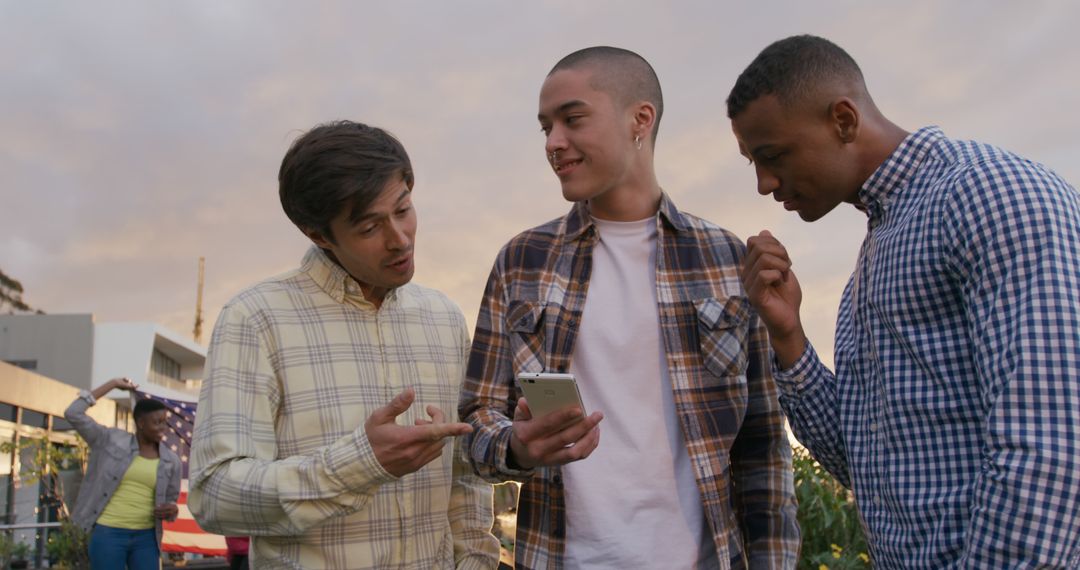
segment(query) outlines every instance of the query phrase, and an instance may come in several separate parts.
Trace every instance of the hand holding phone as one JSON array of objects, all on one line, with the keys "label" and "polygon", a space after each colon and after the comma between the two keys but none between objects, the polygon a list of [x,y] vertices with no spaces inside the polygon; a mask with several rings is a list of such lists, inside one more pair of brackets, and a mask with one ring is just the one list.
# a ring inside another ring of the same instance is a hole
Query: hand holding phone
[{"label": "hand holding phone", "polygon": [[[583,459],[593,452],[599,442],[598,424],[604,417],[600,411],[586,416],[572,375],[541,374],[518,380],[526,397],[519,399],[514,414],[513,425],[507,459],[507,465],[512,468],[525,469],[547,465],[561,465]],[[534,408],[532,397],[538,398],[539,408]]]},{"label": "hand holding phone", "polygon": [[585,408],[580,395],[574,375],[563,373],[519,373],[516,378],[519,387],[527,399],[528,405],[534,418],[542,417],[559,410],[575,406],[581,410],[581,416],[585,417]]}]

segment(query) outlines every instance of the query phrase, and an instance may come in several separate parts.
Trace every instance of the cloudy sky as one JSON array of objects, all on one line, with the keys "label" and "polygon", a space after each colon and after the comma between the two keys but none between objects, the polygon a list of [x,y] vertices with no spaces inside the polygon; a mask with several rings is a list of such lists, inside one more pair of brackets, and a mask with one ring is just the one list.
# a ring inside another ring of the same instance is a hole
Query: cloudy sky
[{"label": "cloudy sky", "polygon": [[296,266],[308,244],[279,209],[275,176],[282,155],[297,134],[321,121],[346,117],[386,127],[404,140],[417,172],[415,200],[420,216],[416,280],[446,291],[474,321],[487,272],[499,247],[516,232],[562,214],[568,208],[543,157],[543,139],[535,119],[539,87],[546,72],[561,56],[581,47],[605,44],[636,50],[655,66],[665,92],[665,109],[656,158],[659,181],[680,207],[724,225],[744,237],[767,227],[788,244],[805,290],[804,320],[821,352],[829,354],[836,306],[866,226],[860,213],[846,207],[811,225],[755,194],[753,170],[739,157],[722,104],[734,80],[759,50],[772,41],[796,33],[822,34],[846,48],[862,66],[872,93],[885,114],[908,130],[935,123],[953,137],[983,139],[1049,165],[1075,185],[1080,181],[1080,116],[1075,107],[1080,87],[1080,45],[1075,41],[1080,2],[662,2],[594,1],[474,2],[72,2],[0,0],[0,268],[25,284],[26,301],[51,313],[93,312],[99,321],[154,321],[186,333],[193,327],[198,257],[206,257],[206,338],[222,304],[244,286]]}]

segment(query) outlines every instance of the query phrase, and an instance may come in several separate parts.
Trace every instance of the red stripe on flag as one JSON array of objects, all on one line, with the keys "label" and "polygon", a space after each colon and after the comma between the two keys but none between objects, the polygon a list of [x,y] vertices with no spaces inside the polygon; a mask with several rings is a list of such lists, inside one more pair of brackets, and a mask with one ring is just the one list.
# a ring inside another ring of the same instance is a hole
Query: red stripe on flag
[{"label": "red stripe on flag", "polygon": [[177,502],[182,508],[180,509],[181,515],[176,521],[163,523],[164,533],[162,539],[161,550],[168,552],[184,552],[201,554],[211,556],[225,556],[227,551],[224,537],[222,536],[205,532],[190,515],[186,507],[188,497],[187,488],[187,480],[184,478],[180,495]]},{"label": "red stripe on flag", "polygon": [[191,519],[183,519],[179,518],[175,521],[171,522],[165,522],[162,529],[176,532],[187,533],[193,533],[208,534],[199,526],[195,520]]}]

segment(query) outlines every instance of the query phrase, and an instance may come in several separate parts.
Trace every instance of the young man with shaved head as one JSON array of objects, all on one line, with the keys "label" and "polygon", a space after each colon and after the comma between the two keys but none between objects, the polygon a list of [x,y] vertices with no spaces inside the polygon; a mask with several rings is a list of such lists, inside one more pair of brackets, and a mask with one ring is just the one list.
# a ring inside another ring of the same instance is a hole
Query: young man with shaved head
[{"label": "young man with shaved head", "polygon": [[316,126],[293,142],[279,171],[279,196],[285,213],[312,243],[299,269],[265,280],[239,293],[222,308],[210,346],[192,448],[190,509],[201,526],[211,532],[252,537],[248,551],[252,569],[495,569],[499,546],[492,535],[491,486],[474,475],[455,437],[472,431],[469,425],[448,420],[463,379],[469,344],[464,316],[444,294],[412,283],[417,215],[412,203],[415,176],[403,145],[386,131],[360,123],[341,121]]},{"label": "young man with shaved head", "polygon": [[728,113],[741,150],[756,168],[759,194],[771,196],[808,222],[817,220],[842,203],[853,204],[868,216],[868,229],[854,272],[843,294],[837,323],[834,373],[824,367],[804,333],[798,313],[802,294],[786,248],[767,231],[749,240],[743,282],[770,334],[782,404],[798,438],[829,471],[854,492],[876,567],[892,568],[1080,568],[1080,286],[1080,194],[1046,167],[985,144],[949,139],[935,126],[909,133],[888,120],[873,103],[856,62],[842,49],[821,37],[796,36],[771,44],[741,73],[728,99]]},{"label": "young man with shaved head", "polygon": [[[722,228],[678,210],[655,178],[653,152],[663,107],[660,85],[651,66],[636,53],[599,46],[572,53],[554,66],[541,87],[538,118],[545,136],[547,157],[572,208],[567,215],[517,235],[498,254],[482,302],[459,412],[477,430],[468,437],[470,456],[479,474],[493,481],[522,481],[515,553],[518,568],[793,568],[799,545],[789,447],[769,369],[767,336],[744,294],[737,271],[745,250],[740,241]],[[515,389],[515,374],[541,371],[574,373],[588,414],[576,406],[539,417]]]}]

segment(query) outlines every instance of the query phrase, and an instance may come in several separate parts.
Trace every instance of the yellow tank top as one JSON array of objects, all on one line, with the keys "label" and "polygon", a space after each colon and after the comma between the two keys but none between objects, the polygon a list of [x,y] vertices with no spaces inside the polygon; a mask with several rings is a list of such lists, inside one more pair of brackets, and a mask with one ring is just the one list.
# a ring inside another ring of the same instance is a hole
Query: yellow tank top
[{"label": "yellow tank top", "polygon": [[135,530],[154,528],[153,510],[155,506],[155,494],[157,470],[160,459],[148,459],[137,455],[125,473],[118,487],[98,519],[96,523],[111,527]]}]

